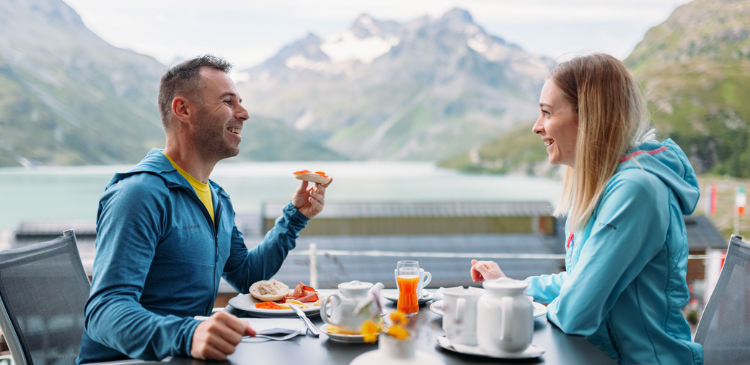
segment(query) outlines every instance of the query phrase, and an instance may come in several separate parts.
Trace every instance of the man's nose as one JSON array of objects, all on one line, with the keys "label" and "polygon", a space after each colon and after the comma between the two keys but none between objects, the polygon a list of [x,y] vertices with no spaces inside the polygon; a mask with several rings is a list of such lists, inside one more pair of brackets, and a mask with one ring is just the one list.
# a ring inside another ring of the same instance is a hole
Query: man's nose
[{"label": "man's nose", "polygon": [[239,107],[237,111],[235,113],[235,118],[239,120],[244,122],[245,120],[249,119],[249,114],[248,112],[243,106],[239,105]]}]

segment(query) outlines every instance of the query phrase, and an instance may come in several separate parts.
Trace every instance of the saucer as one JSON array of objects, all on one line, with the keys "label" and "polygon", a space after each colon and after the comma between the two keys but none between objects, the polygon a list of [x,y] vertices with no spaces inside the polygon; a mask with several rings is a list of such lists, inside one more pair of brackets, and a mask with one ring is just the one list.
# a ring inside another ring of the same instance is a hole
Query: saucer
[{"label": "saucer", "polygon": [[345,343],[365,343],[364,339],[364,335],[342,334],[328,333],[327,328],[328,324],[323,324],[320,328],[320,333],[325,334],[332,340],[336,342]]},{"label": "saucer", "polygon": [[[533,306],[533,318],[537,318],[545,316],[547,313],[547,307],[540,303],[532,302]],[[429,309],[435,313],[442,316],[444,315],[443,310],[443,300],[439,300],[434,302],[430,305]]]},{"label": "saucer", "polygon": [[544,349],[536,345],[532,344],[525,350],[519,353],[513,353],[491,354],[484,351],[478,346],[456,345],[452,345],[450,341],[444,336],[438,336],[436,339],[437,344],[441,347],[447,350],[459,353],[493,358],[502,359],[528,359],[540,357],[545,353]]},{"label": "saucer", "polygon": [[[398,302],[399,294],[398,290],[382,290],[381,292],[384,298],[385,298],[395,303]],[[427,292],[423,297],[418,299],[418,303],[421,305],[424,304],[433,299],[433,294],[429,292]]]}]

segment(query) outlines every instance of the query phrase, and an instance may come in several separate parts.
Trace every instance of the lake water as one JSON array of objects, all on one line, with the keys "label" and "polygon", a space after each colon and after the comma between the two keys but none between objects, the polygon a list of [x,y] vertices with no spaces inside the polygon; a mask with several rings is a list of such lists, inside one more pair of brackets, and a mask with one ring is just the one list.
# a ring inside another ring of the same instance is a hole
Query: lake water
[{"label": "lake water", "polygon": [[[352,201],[365,202],[404,201],[431,202],[462,201],[537,201],[556,202],[560,195],[561,182],[549,179],[508,176],[469,175],[438,167],[428,162],[269,162],[247,163],[223,162],[217,165],[211,177],[229,193],[237,213],[259,213],[262,201],[288,201],[299,183],[291,173],[303,169],[324,171],[335,179],[327,192],[326,200],[340,202]],[[0,230],[14,229],[23,221],[37,221],[81,219],[95,220],[98,201],[113,173],[129,171],[132,166],[114,165],[108,166],[17,168],[0,168]]]}]

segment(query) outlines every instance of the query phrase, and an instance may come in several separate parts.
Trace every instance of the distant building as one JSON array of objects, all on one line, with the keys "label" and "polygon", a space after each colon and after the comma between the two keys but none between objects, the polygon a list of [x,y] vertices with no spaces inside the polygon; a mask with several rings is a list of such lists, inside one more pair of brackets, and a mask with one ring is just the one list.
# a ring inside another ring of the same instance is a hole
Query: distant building
[{"label": "distant building", "polygon": [[[434,203],[412,202],[348,202],[346,203],[327,203],[322,213],[309,222],[300,235],[305,237],[318,236],[426,235],[477,234],[534,234],[555,235],[555,219],[550,216],[551,208],[547,202],[448,202]],[[286,203],[265,203],[262,208],[263,231],[270,229]]]}]

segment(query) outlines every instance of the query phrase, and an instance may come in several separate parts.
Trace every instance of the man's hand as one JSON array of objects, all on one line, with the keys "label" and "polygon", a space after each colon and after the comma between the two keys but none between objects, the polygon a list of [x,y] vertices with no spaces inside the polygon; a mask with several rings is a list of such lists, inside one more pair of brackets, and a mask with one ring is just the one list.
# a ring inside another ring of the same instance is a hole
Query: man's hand
[{"label": "man's hand", "polygon": [[488,280],[500,278],[505,276],[497,264],[493,261],[478,261],[474,259],[471,261],[472,267],[470,271],[473,282],[478,282],[484,280]]},{"label": "man's hand", "polygon": [[205,360],[209,359],[214,360],[226,360],[228,354],[232,354],[244,335],[255,336],[256,332],[250,327],[248,323],[239,319],[233,315],[225,312],[218,312],[198,325],[195,330],[193,335],[190,355],[194,358]]},{"label": "man's hand", "polygon": [[292,199],[292,204],[304,215],[308,218],[312,218],[321,212],[324,206],[325,190],[332,182],[334,178],[331,178],[328,183],[324,185],[317,183],[313,186],[308,187],[309,183],[308,181],[302,181],[300,185],[295,192]]}]

